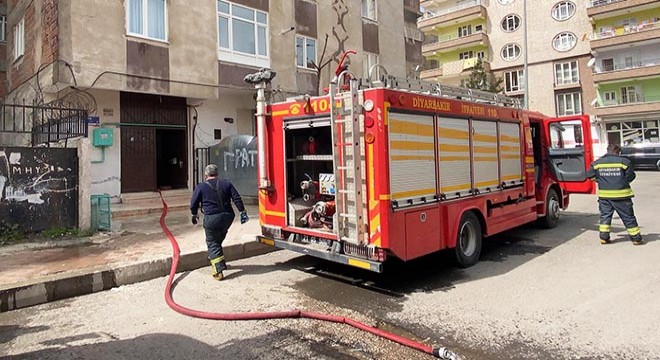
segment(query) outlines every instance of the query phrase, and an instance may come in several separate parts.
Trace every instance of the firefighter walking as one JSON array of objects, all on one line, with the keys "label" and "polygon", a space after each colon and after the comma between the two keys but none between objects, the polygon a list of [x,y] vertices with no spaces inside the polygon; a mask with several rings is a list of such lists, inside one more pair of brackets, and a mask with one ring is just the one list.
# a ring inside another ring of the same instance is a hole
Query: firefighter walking
[{"label": "firefighter walking", "polygon": [[231,203],[232,201],[240,213],[240,221],[242,225],[249,220],[241,197],[231,182],[225,179],[218,179],[218,166],[211,164],[206,167],[204,172],[206,180],[196,187],[191,200],[190,208],[192,215],[191,221],[193,225],[197,224],[198,216],[198,210],[200,206],[204,215],[203,224],[205,231],[209,259],[213,277],[217,280],[223,280],[223,272],[227,267],[222,248],[222,244],[235,217]]},{"label": "firefighter walking", "polygon": [[607,244],[611,242],[610,238],[611,222],[615,210],[626,227],[628,235],[635,246],[644,244],[636,218],[634,214],[632,198],[634,197],[630,184],[636,177],[631,160],[620,156],[620,147],[615,144],[609,144],[607,150],[607,154],[592,163],[587,175],[590,178],[595,180],[598,184],[599,209],[600,213],[599,230],[601,244]]}]

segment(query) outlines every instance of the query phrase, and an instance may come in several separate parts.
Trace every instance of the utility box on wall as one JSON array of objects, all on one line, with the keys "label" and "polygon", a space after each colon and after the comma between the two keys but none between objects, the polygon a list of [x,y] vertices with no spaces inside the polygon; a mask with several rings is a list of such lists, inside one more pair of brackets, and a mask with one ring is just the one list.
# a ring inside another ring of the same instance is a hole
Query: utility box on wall
[{"label": "utility box on wall", "polygon": [[97,147],[105,147],[113,145],[113,129],[109,128],[96,128],[93,132],[92,146]]}]

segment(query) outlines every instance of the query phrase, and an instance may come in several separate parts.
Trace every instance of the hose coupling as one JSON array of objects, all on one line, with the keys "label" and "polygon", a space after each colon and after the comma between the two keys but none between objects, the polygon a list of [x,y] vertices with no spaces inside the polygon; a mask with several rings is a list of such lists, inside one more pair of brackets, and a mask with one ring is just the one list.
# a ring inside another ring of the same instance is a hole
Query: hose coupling
[{"label": "hose coupling", "polygon": [[448,360],[460,360],[460,358],[457,354],[450,350],[444,347],[439,347],[441,348],[435,348],[433,351],[433,355],[438,358]]}]

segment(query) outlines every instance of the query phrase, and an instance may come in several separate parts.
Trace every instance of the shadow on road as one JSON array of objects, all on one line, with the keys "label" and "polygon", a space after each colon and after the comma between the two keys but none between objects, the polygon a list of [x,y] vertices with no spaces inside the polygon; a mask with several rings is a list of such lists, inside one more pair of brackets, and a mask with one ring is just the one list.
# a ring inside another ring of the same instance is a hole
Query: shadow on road
[{"label": "shadow on road", "polygon": [[[313,338],[306,337],[300,332],[287,329],[279,329],[267,334],[230,342],[220,347],[216,347],[187,336],[175,334],[151,334],[129,339],[121,340],[104,333],[91,333],[49,341],[39,344],[48,347],[42,350],[1,358],[5,359],[85,359],[106,360],[123,359],[246,359],[281,359],[304,360],[312,358],[334,360],[377,359],[375,355],[368,350],[366,344],[354,340],[347,342],[344,338],[321,332]],[[83,341],[104,341],[90,344],[79,344]]]}]

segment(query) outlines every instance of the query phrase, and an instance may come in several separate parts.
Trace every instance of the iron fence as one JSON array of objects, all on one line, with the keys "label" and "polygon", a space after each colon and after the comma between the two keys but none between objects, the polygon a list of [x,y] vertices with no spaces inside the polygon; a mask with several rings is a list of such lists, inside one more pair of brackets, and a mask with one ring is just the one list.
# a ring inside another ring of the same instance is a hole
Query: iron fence
[{"label": "iron fence", "polygon": [[0,103],[0,133],[15,134],[22,134],[30,137],[29,145],[33,146],[42,145],[50,146],[50,143],[77,137],[86,137],[88,134],[88,128],[87,124],[88,114],[86,110],[45,105],[9,104]]}]

